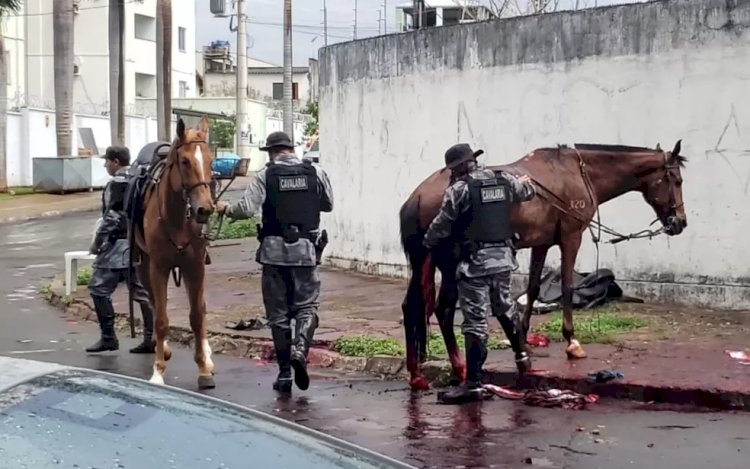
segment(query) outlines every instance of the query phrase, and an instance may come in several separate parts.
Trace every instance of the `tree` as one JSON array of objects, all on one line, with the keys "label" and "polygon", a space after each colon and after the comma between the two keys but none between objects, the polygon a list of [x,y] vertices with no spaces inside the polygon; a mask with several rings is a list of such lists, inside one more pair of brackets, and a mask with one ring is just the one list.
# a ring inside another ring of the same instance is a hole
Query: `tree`
[{"label": "tree", "polygon": [[310,101],[307,106],[302,113],[310,115],[310,120],[306,124],[304,130],[304,136],[308,137],[312,135],[318,131],[318,119],[319,105],[317,101]]},{"label": "tree", "polygon": [[109,91],[109,101],[111,140],[112,144],[123,145],[125,138],[124,97],[124,27],[125,13],[124,0],[109,0]]},{"label": "tree", "polygon": [[[8,192],[7,167],[7,150],[6,145],[8,100],[7,99],[7,80],[4,43],[3,36],[4,35],[0,34],[0,192]],[[20,8],[20,0],[0,0],[0,17],[4,17],[11,13],[17,12]]]},{"label": "tree", "polygon": [[57,141],[57,150],[58,156],[67,156],[72,155],[72,117],[73,95],[74,39],[74,27],[73,0],[54,0],[53,9],[53,27],[54,37],[53,41],[54,55],[54,87]]},{"label": "tree", "polygon": [[157,5],[157,55],[157,114],[158,136],[159,140],[170,141],[171,127],[171,116],[172,112],[171,103],[171,66],[172,44],[172,11],[171,0],[158,0]]}]

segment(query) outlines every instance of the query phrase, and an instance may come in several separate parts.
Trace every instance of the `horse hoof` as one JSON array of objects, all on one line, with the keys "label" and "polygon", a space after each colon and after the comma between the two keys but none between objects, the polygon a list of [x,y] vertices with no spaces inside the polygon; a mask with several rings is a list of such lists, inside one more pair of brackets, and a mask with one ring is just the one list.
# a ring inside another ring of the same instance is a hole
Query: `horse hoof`
[{"label": "horse hoof", "polygon": [[429,384],[427,380],[422,376],[418,376],[410,380],[410,386],[412,391],[429,390]]},{"label": "horse hoof", "polygon": [[566,352],[568,359],[581,359],[586,358],[586,354],[579,342],[573,338],[570,343],[566,350]]},{"label": "horse hoof", "polygon": [[199,389],[210,389],[215,388],[215,382],[213,376],[199,376],[198,379],[198,385]]},{"label": "horse hoof", "polygon": [[165,383],[163,376],[157,373],[154,373],[150,379],[149,381],[153,384],[160,385],[164,385]]}]

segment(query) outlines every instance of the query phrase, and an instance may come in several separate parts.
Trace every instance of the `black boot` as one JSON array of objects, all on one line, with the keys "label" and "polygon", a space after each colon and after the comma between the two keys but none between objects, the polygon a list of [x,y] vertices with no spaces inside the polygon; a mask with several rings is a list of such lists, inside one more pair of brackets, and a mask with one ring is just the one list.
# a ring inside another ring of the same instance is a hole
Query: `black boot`
[{"label": "black boot", "polygon": [[484,340],[473,334],[465,334],[465,349],[467,368],[466,380],[463,384],[448,391],[444,392],[438,394],[438,401],[447,404],[457,404],[482,400],[485,394],[481,382],[482,367],[487,357],[487,348]]},{"label": "black boot", "polygon": [[139,354],[151,354],[155,353],[155,347],[153,341],[154,315],[149,303],[145,302],[140,304],[143,321],[143,331],[144,337],[142,343],[130,349],[130,353]]},{"label": "black boot", "polygon": [[305,390],[309,388],[309,376],[307,372],[307,358],[310,346],[312,342],[314,333],[318,325],[318,316],[313,311],[311,314],[300,317],[297,317],[295,327],[296,331],[295,346],[291,356],[291,365],[294,369],[294,379],[298,389]]},{"label": "black boot", "polygon": [[272,335],[274,343],[276,358],[279,368],[279,374],[273,384],[273,389],[282,393],[291,393],[292,387],[292,378],[290,362],[291,352],[292,333],[291,329],[283,329],[272,326]]},{"label": "black boot", "polygon": [[523,348],[525,341],[523,343],[523,328],[521,324],[520,317],[516,312],[512,319],[505,315],[500,316],[498,319],[507,337],[511,344],[511,347],[515,355],[515,362],[519,373],[522,374],[530,370],[532,365],[531,360],[527,352]]},{"label": "black boot", "polygon": [[97,296],[92,296],[96,312],[99,322],[101,334],[100,340],[92,346],[86,348],[86,352],[93,353],[108,351],[115,351],[119,349],[119,342],[114,331],[115,313],[110,298]]}]

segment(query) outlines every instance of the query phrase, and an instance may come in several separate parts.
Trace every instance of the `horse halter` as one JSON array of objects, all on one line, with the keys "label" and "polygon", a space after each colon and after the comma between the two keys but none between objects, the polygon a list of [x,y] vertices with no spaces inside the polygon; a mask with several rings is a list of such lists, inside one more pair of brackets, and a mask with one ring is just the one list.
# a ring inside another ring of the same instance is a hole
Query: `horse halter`
[{"label": "horse halter", "polygon": [[[189,220],[192,218],[192,206],[190,200],[190,195],[192,191],[201,186],[207,186],[210,191],[211,181],[200,181],[190,186],[187,186],[181,169],[177,163],[177,171],[179,175],[182,189],[182,198],[186,205],[186,219]],[[175,153],[179,156],[179,149],[184,146],[194,144],[207,144],[209,143],[203,139],[199,140],[195,140],[186,142],[182,142],[174,148]],[[175,165],[178,161],[177,157],[172,163],[171,161],[170,166]]]},{"label": "horse halter", "polygon": [[677,182],[672,174],[672,170],[678,169],[680,165],[676,162],[670,162],[671,156],[671,152],[664,152],[664,165],[662,169],[664,170],[664,175],[653,182],[649,186],[649,190],[656,189],[665,179],[668,185],[669,208],[672,212],[667,218],[667,222],[670,223],[677,217],[677,210],[684,205],[684,201],[678,205],[676,202],[673,189],[677,187]]}]

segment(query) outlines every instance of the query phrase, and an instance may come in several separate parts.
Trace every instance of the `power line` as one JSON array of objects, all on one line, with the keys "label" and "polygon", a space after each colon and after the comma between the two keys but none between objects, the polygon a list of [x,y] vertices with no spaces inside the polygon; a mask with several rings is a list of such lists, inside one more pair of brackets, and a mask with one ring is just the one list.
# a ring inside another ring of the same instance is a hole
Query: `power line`
[{"label": "power line", "polygon": [[[8,18],[15,17],[29,17],[50,16],[55,13],[51,10],[50,12],[30,13],[22,13],[8,14]],[[85,7],[80,7],[76,10],[71,10],[73,13],[87,10],[91,10],[105,8],[109,7],[108,3],[104,5],[101,5]],[[123,3],[126,5],[136,3],[142,3],[138,0],[125,0]]]}]

